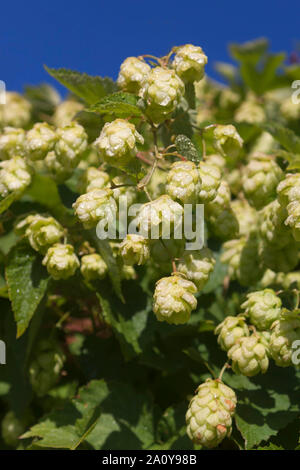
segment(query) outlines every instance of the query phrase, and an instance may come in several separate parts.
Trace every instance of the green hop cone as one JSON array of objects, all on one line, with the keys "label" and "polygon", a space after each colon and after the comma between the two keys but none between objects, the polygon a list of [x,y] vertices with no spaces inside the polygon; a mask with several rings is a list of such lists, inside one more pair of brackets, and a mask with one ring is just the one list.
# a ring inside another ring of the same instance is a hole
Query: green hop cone
[{"label": "green hop cone", "polygon": [[153,310],[158,321],[165,321],[170,324],[184,324],[190,319],[191,311],[195,309],[197,305],[197,301],[194,295],[197,291],[197,289],[194,283],[184,278],[178,274],[173,274],[172,276],[161,278],[156,284],[154,295],[154,299]]},{"label": "green hop cone", "polygon": [[95,167],[91,166],[93,167],[88,167],[84,176],[84,190],[85,192],[89,192],[96,189],[103,189],[108,184],[109,180],[109,174],[104,171],[100,170]]},{"label": "green hop cone", "polygon": [[213,133],[214,137],[214,147],[219,153],[225,157],[229,157],[229,159],[235,160],[240,155],[243,144],[243,140],[238,133],[236,129],[233,125],[217,125],[215,128]]},{"label": "green hop cone", "polygon": [[31,119],[31,105],[24,97],[17,93],[13,92],[6,92],[5,95],[6,102],[5,105],[0,105],[0,127],[4,127],[8,126],[18,128],[26,127]]},{"label": "green hop cone", "polygon": [[80,265],[79,261],[74,251],[74,247],[68,244],[64,245],[64,244],[57,243],[49,248],[43,260],[42,264],[46,267],[48,272],[55,280],[66,279],[74,275],[76,270]]},{"label": "green hop cone", "polygon": [[85,255],[81,257],[81,265],[80,269],[82,274],[84,278],[88,281],[99,279],[103,279],[107,274],[108,268],[105,262],[101,256],[96,253]]},{"label": "green hop cone", "polygon": [[260,253],[261,259],[265,267],[270,269],[278,273],[282,272],[287,273],[295,269],[298,264],[299,243],[295,241],[291,241],[289,244],[283,247],[279,248],[266,243],[261,244]]},{"label": "green hop cone", "polygon": [[255,233],[251,233],[248,237],[242,237],[238,239],[229,240],[223,244],[223,251],[221,255],[221,262],[228,265],[228,273],[230,278],[238,280],[241,285],[246,286],[250,286],[256,284],[258,280],[262,277],[264,270],[260,257],[259,245],[259,241]]},{"label": "green hop cone", "polygon": [[254,376],[260,373],[265,373],[267,370],[269,365],[269,361],[266,349],[257,333],[250,336],[241,338],[228,350],[228,356],[232,361],[232,368],[235,373],[244,375],[250,377]]},{"label": "green hop cone", "polygon": [[51,246],[59,242],[64,235],[64,228],[52,217],[45,217],[37,214],[35,215],[30,215],[16,225],[16,233],[24,234],[27,238],[32,248],[37,251],[45,254],[48,249]]},{"label": "green hop cone", "polygon": [[274,200],[260,211],[259,217],[260,219],[260,234],[267,244],[274,246],[274,248],[279,248],[283,247],[287,245],[294,240],[290,229],[286,226],[285,221],[288,215],[286,208],[279,204],[278,200]]},{"label": "green hop cone", "polygon": [[30,424],[32,420],[32,416],[30,411],[26,410],[24,414],[20,418],[12,411],[7,412],[3,418],[1,424],[1,430],[2,438],[6,445],[13,447],[17,447],[20,442],[19,437],[25,432],[27,428]]},{"label": "green hop cone", "polygon": [[208,281],[211,274],[214,268],[215,262],[212,251],[207,248],[202,248],[201,250],[195,251],[186,251],[183,255],[182,260],[178,264],[178,271],[186,276],[186,278],[194,283],[199,291],[203,289],[205,285]]},{"label": "green hop cone", "polygon": [[270,355],[270,344],[271,334],[270,330],[265,330],[263,331],[256,331],[256,335],[260,338],[260,342],[262,343],[266,350],[268,357],[272,357]]},{"label": "green hop cone", "polygon": [[286,174],[284,179],[278,184],[277,188],[277,192],[278,200],[283,207],[287,206],[291,202],[300,200],[300,173],[293,174]]},{"label": "green hop cone", "polygon": [[30,167],[23,158],[16,156],[7,161],[0,162],[0,195],[4,197],[13,192],[22,192],[31,182],[32,175],[32,171]]},{"label": "green hop cone", "polygon": [[59,162],[67,170],[71,170],[77,167],[81,157],[83,153],[86,149],[88,144],[88,138],[86,133],[83,127],[79,124],[73,121],[72,123],[64,127],[57,129],[57,141],[54,148],[55,153]]},{"label": "green hop cone", "polygon": [[247,300],[241,306],[245,311],[245,315],[249,316],[249,319],[252,325],[253,325],[259,330],[268,330],[271,326],[273,322],[279,318],[281,311],[282,303],[280,298],[276,294],[274,290],[270,289],[264,289],[264,290],[253,292],[247,295]]},{"label": "green hop cone", "polygon": [[86,228],[94,228],[100,220],[104,221],[107,224],[115,222],[117,211],[117,206],[113,196],[113,192],[109,189],[96,189],[80,196],[73,205],[74,210],[77,217],[84,226]]},{"label": "green hop cone", "polygon": [[39,397],[46,395],[49,390],[56,384],[59,379],[60,375],[65,359],[65,357],[59,346],[56,342],[44,339],[38,343],[35,349],[35,356],[29,366],[29,377],[32,388]]},{"label": "green hop cone", "polygon": [[271,328],[270,349],[270,354],[277,366],[284,367],[295,365],[297,365],[293,360],[293,353],[297,350],[292,348],[294,347],[299,348],[300,342],[300,319],[299,310],[291,312],[285,310],[280,318],[274,322]]},{"label": "green hop cone", "polygon": [[66,180],[70,178],[73,172],[71,168],[67,168],[59,161],[55,151],[50,151],[52,152],[49,152],[44,160],[45,167],[46,169],[51,175],[55,180],[58,183],[62,183]]},{"label": "green hop cone", "polygon": [[118,86],[124,91],[131,93],[138,94],[144,81],[149,74],[151,69],[149,65],[145,61],[141,60],[136,57],[127,57],[121,65],[120,70],[117,81]]},{"label": "green hop cone", "polygon": [[198,201],[201,188],[201,182],[200,173],[198,169],[194,163],[190,161],[182,161],[178,162],[174,162],[171,167],[169,171],[167,176],[167,180],[166,191],[172,199],[177,200],[183,204],[196,204]]},{"label": "green hop cone", "polygon": [[25,132],[22,128],[5,127],[0,135],[0,160],[7,160],[15,156],[25,156]]},{"label": "green hop cone", "polygon": [[77,113],[78,113],[84,109],[83,104],[73,100],[65,100],[57,106],[55,112],[53,116],[53,122],[56,127],[64,127],[70,125],[75,117]]},{"label": "green hop cone", "polygon": [[207,57],[203,51],[201,47],[190,44],[186,44],[186,45],[175,48],[175,56],[171,66],[175,69],[177,75],[185,82],[192,82],[201,80],[204,76],[205,66],[207,63]]},{"label": "green hop cone", "polygon": [[283,177],[283,172],[271,156],[260,153],[256,153],[244,169],[243,180],[243,189],[246,197],[250,204],[254,206],[256,209],[260,209],[271,202],[272,200],[276,198],[276,189],[278,184]]},{"label": "green hop cone", "polygon": [[36,123],[31,130],[28,131],[26,135],[26,152],[29,159],[33,161],[37,160],[41,160],[45,158],[48,152],[52,151],[57,140],[57,136],[54,128],[47,123],[43,122],[41,123]]},{"label": "green hop cone", "polygon": [[205,214],[208,218],[208,224],[211,231],[215,236],[224,240],[235,238],[239,232],[239,222],[230,206],[231,194],[229,186],[226,181],[222,181],[217,191],[216,197],[205,205]]},{"label": "green hop cone", "polygon": [[291,202],[287,205],[286,209],[288,214],[288,216],[285,221],[286,226],[288,226],[291,230],[293,236],[295,240],[299,242],[300,240],[300,199]]},{"label": "green hop cone", "polygon": [[246,200],[236,199],[229,204],[235,216],[238,221],[239,227],[239,236],[248,236],[252,231],[256,231],[258,227],[258,216],[257,212],[254,208],[250,206]]},{"label": "green hop cone", "polygon": [[160,67],[154,67],[150,72],[144,81],[139,95],[143,98],[145,105],[145,112],[150,119],[155,123],[158,124],[169,118],[170,116],[176,108],[184,93],[184,89],[185,89],[183,81],[178,77],[174,70]]},{"label": "green hop cone", "polygon": [[218,335],[218,343],[224,351],[229,351],[230,348],[235,345],[240,338],[247,337],[249,336],[249,329],[246,323],[244,316],[239,315],[235,317],[233,316],[228,316],[217,326],[215,330],[215,334]]},{"label": "green hop cone", "polygon": [[225,437],[230,437],[232,429],[232,417],[235,411],[237,400],[236,396],[233,390],[227,386],[220,380],[208,379],[196,389],[196,393],[190,402],[186,415],[187,433],[190,439],[195,443],[204,447],[209,448],[217,447]]},{"label": "green hop cone", "polygon": [[202,182],[201,189],[199,195],[199,203],[206,203],[212,201],[217,195],[217,191],[220,185],[221,181],[221,173],[218,167],[214,165],[201,161],[199,164],[199,169],[200,177]]},{"label": "green hop cone", "polygon": [[142,136],[137,132],[135,126],[126,120],[122,119],[117,119],[113,121],[106,123],[103,127],[99,136],[94,143],[95,148],[97,149],[101,158],[110,165],[121,169],[125,169],[127,165],[133,161],[136,155],[137,150],[136,145],[138,143],[143,144],[144,140]]},{"label": "green hop cone", "polygon": [[157,238],[163,236],[163,233],[170,228],[170,233],[172,234],[176,228],[181,226],[183,215],[183,209],[181,205],[173,200],[167,195],[163,195],[155,200],[145,204],[142,206],[135,220],[135,224],[141,234],[146,238]]},{"label": "green hop cone", "polygon": [[234,115],[234,120],[239,123],[244,122],[251,124],[259,124],[265,121],[266,117],[265,112],[262,106],[253,98],[250,98],[241,103],[241,104],[236,111]]},{"label": "green hop cone", "polygon": [[149,240],[140,235],[132,234],[128,234],[125,238],[120,245],[120,254],[122,258],[125,265],[133,265],[135,264],[140,265],[144,264],[149,259],[150,255]]}]

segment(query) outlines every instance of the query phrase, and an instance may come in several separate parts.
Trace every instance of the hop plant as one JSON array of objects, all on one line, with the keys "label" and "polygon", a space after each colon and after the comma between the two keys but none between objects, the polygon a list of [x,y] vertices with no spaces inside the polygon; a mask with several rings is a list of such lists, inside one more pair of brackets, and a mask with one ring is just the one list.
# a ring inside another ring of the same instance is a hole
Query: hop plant
[{"label": "hop plant", "polygon": [[172,199],[176,200],[184,204],[190,204],[197,203],[201,189],[201,182],[200,173],[198,169],[194,163],[190,161],[182,161],[178,162],[174,162],[171,167],[170,171],[168,172],[167,179],[166,191]]},{"label": "hop plant", "polygon": [[102,189],[107,186],[108,183],[110,178],[108,173],[104,171],[100,170],[95,167],[92,166],[87,168],[84,179],[84,188],[86,192],[89,192],[96,189]]},{"label": "hop plant", "polygon": [[232,159],[236,159],[240,155],[243,144],[243,140],[238,133],[236,129],[233,125],[217,125],[214,130],[213,135],[214,133],[214,145],[217,151],[218,152],[225,157],[228,157]]},{"label": "hop plant", "polygon": [[244,170],[243,181],[243,188],[245,195],[248,200],[255,208],[260,209],[273,200],[276,196],[276,188],[283,176],[283,173],[281,169],[276,163],[271,156],[262,154],[255,154]]},{"label": "hop plant", "polygon": [[113,196],[113,192],[109,189],[96,189],[80,196],[73,205],[74,210],[76,215],[85,228],[94,228],[100,220],[104,220],[107,224],[114,221],[117,211],[117,206]]},{"label": "hop plant", "polygon": [[135,225],[139,230],[140,234],[147,238],[156,238],[161,237],[164,233],[164,231],[170,229],[171,235],[176,229],[176,228],[181,226],[183,213],[183,209],[181,205],[174,201],[167,195],[163,195],[155,200],[145,204],[142,206],[135,220]]},{"label": "hop plant", "polygon": [[150,72],[145,79],[142,87],[140,91],[140,94],[144,101],[145,105],[145,112],[154,123],[159,124],[168,118],[172,114],[183,95],[185,90],[183,81],[177,75],[174,70],[160,67],[154,67]]},{"label": "hop plant", "polygon": [[60,241],[64,234],[64,230],[62,226],[52,217],[45,217],[38,214],[34,215],[30,215],[16,225],[16,232],[19,233],[24,234],[27,238],[32,248],[37,251],[45,254],[48,249],[51,246]]},{"label": "hop plant", "polygon": [[150,255],[149,240],[140,235],[132,234],[128,234],[125,238],[120,245],[120,254],[122,258],[125,265],[132,265],[136,264],[141,265],[145,263],[149,259]]},{"label": "hop plant", "polygon": [[11,158],[15,156],[25,156],[25,132],[22,128],[5,127],[0,135],[0,160],[6,160]]},{"label": "hop plant", "polygon": [[44,160],[44,164],[46,169],[51,175],[55,180],[58,183],[62,183],[66,180],[70,178],[72,174],[72,170],[71,167],[67,168],[58,160],[57,155],[54,151],[50,151],[52,152],[49,152]]},{"label": "hop plant", "polygon": [[246,286],[254,284],[262,277],[264,270],[260,257],[260,252],[259,241],[255,233],[251,233],[248,237],[242,237],[238,239],[229,240],[223,244],[223,252],[220,258],[221,262],[228,265],[228,273],[231,279],[237,279],[241,285]]},{"label": "hop plant", "polygon": [[270,354],[277,366],[286,367],[293,365],[292,359],[293,351],[292,346],[295,341],[300,341],[300,320],[299,311],[290,312],[285,310],[282,314],[281,317],[274,322],[271,328],[270,347]]},{"label": "hop plant", "polygon": [[53,122],[55,126],[61,128],[70,125],[75,117],[77,113],[78,113],[84,109],[83,104],[73,100],[65,100],[57,106],[55,112],[53,116]]},{"label": "hop plant", "polygon": [[79,261],[74,251],[74,247],[69,244],[63,245],[65,244],[56,243],[48,249],[47,253],[43,259],[42,264],[46,267],[49,274],[56,280],[66,279],[74,275],[77,269],[80,265]]},{"label": "hop plant", "polygon": [[41,397],[47,394],[48,391],[57,383],[65,360],[65,357],[57,343],[51,340],[43,339],[37,345],[35,349],[35,356],[29,367],[29,375],[31,386],[36,394]]},{"label": "hop plant", "polygon": [[300,200],[300,173],[291,174],[287,173],[282,181],[278,184],[277,188],[277,192],[278,200],[282,206],[287,206],[291,202]]},{"label": "hop plant", "polygon": [[241,306],[245,311],[245,315],[249,316],[249,319],[252,325],[253,325],[260,330],[268,330],[271,326],[275,320],[279,318],[281,311],[282,304],[281,300],[272,289],[264,289],[264,290],[253,292],[247,295],[247,300]]},{"label": "hop plant", "polygon": [[277,199],[276,199],[262,209],[259,215],[260,219],[260,234],[267,244],[271,245],[275,247],[280,248],[285,246],[289,244],[293,239],[291,231],[285,224],[287,217],[287,212],[286,208],[280,205]]},{"label": "hop plant", "polygon": [[259,124],[263,122],[266,118],[265,112],[261,105],[252,98],[247,100],[242,103],[236,111],[234,115],[235,121],[239,123],[241,122],[245,122],[253,124]]},{"label": "hop plant", "polygon": [[101,256],[96,253],[92,253],[94,254],[90,254],[82,256],[80,269],[82,274],[84,278],[88,281],[99,279],[102,279],[106,276],[108,269],[107,265]]},{"label": "hop plant", "polygon": [[232,361],[232,368],[235,373],[244,375],[250,377],[254,376],[260,373],[264,374],[267,370],[269,365],[269,361],[266,349],[258,335],[253,334],[250,336],[241,338],[228,350],[228,356]]},{"label": "hop plant", "polygon": [[120,200],[121,196],[126,198],[125,202],[129,208],[136,200],[137,196],[136,186],[133,180],[133,178],[127,175],[120,175],[113,178],[110,185],[112,188],[113,196],[116,202],[120,204]]},{"label": "hop plant", "polygon": [[215,263],[215,259],[211,250],[207,248],[202,248],[201,250],[195,251],[187,251],[183,254],[183,258],[178,264],[178,271],[186,276],[186,278],[194,283],[199,291],[203,289],[205,285],[208,281],[211,274],[214,268]]},{"label": "hop plant", "polygon": [[21,193],[31,182],[32,176],[32,171],[30,167],[23,158],[16,156],[7,161],[0,162],[0,195],[4,197],[13,192],[17,192]]},{"label": "hop plant", "polygon": [[136,57],[127,57],[121,65],[120,70],[117,81],[118,86],[123,90],[131,93],[138,94],[144,81],[149,74],[151,69],[149,65],[145,61],[141,60]]},{"label": "hop plant", "polygon": [[253,231],[257,231],[258,227],[258,214],[256,210],[248,204],[248,202],[244,199],[236,199],[230,202],[230,206],[235,216],[238,221],[239,227],[239,236],[247,236]]},{"label": "hop plant", "polygon": [[99,136],[94,144],[98,151],[102,159],[110,165],[119,168],[125,168],[134,158],[137,151],[136,144],[145,142],[143,138],[136,130],[134,124],[122,119],[118,119],[105,124]]},{"label": "hop plant", "polygon": [[185,82],[191,82],[198,81],[202,79],[204,75],[204,69],[207,62],[207,57],[204,53],[201,47],[190,44],[185,45],[180,47],[175,47],[175,56],[172,65],[175,70],[177,75]]},{"label": "hop plant", "polygon": [[40,160],[45,158],[48,152],[52,151],[57,140],[57,136],[54,128],[47,123],[43,122],[41,123],[36,123],[31,130],[28,131],[26,135],[26,152],[31,161]]},{"label": "hop plant", "polygon": [[57,141],[54,148],[57,159],[62,166],[67,169],[73,169],[77,166],[84,151],[86,150],[88,142],[87,141],[87,135],[83,127],[79,124],[73,121],[72,123],[64,127],[57,129]]},{"label": "hop plant", "polygon": [[237,399],[234,391],[217,378],[216,380],[208,379],[197,388],[195,396],[191,400],[186,414],[187,434],[192,441],[207,448],[213,448],[218,446],[225,437],[230,437],[232,430],[232,416],[234,415]]},{"label": "hop plant", "polygon": [[229,186],[226,181],[222,181],[217,191],[216,197],[210,202],[205,205],[205,212],[208,217],[208,224],[211,231],[215,236],[224,240],[233,239],[238,235],[239,231],[239,224],[238,220],[235,215],[230,206],[231,194]]},{"label": "hop plant", "polygon": [[190,319],[191,311],[195,309],[197,305],[197,301],[194,295],[197,291],[197,288],[194,283],[184,278],[178,274],[173,274],[172,276],[161,278],[156,284],[154,295],[154,299],[153,310],[158,321],[165,321],[170,324],[184,324]]},{"label": "hop plant", "polygon": [[5,96],[6,102],[4,106],[0,106],[0,127],[4,127],[9,126],[17,128],[27,127],[31,118],[31,105],[24,97],[17,93],[13,92],[6,92]]},{"label": "hop plant", "polygon": [[220,185],[221,181],[221,173],[218,167],[202,161],[199,164],[199,171],[202,184],[201,189],[199,195],[199,202],[204,203],[211,201],[217,196],[217,191]]},{"label": "hop plant", "polygon": [[289,203],[286,208],[288,215],[287,219],[286,217],[285,223],[291,230],[293,236],[295,240],[299,242],[300,240],[300,201],[296,200],[294,201]]},{"label": "hop plant", "polygon": [[224,351],[229,351],[241,338],[249,336],[249,329],[244,316],[240,315],[235,317],[233,316],[228,316],[217,326],[215,330],[215,334],[218,335],[218,343]]}]

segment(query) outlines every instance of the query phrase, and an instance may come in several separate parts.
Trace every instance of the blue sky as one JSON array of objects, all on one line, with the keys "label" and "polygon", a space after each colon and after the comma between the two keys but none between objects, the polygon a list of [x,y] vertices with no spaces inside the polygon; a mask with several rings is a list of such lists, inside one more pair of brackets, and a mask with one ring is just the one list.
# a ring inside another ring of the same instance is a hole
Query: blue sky
[{"label": "blue sky", "polygon": [[43,69],[43,64],[53,67],[65,67],[96,75],[106,75],[116,78],[120,64],[127,56],[148,53],[163,55],[174,45],[189,43],[202,46],[209,59],[208,73],[214,76],[213,65],[214,61],[224,61],[228,59],[227,46],[229,42],[241,42],[263,36],[270,38],[272,51],[292,51],[299,37],[299,3],[295,1],[254,0],[250,2],[230,0],[183,1],[155,0],[148,1],[142,0],[105,1],[99,0],[72,1],[68,0],[48,0],[44,2],[33,0],[12,0],[1,4],[0,51],[0,80],[6,81],[7,89],[21,91],[24,84],[35,84],[47,81],[54,83]]}]

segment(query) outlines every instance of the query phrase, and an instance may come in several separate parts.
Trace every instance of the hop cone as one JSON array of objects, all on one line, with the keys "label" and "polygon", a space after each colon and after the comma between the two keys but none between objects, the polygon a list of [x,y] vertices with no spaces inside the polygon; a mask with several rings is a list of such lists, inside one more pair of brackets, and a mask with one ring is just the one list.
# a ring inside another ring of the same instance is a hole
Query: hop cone
[{"label": "hop cone", "polygon": [[121,65],[120,70],[117,81],[118,86],[123,90],[131,93],[138,94],[143,83],[146,78],[149,74],[151,69],[149,65],[145,62],[141,60],[136,57],[127,57]]},{"label": "hop cone", "polygon": [[201,47],[199,47],[189,44],[184,45],[175,49],[176,53],[172,65],[175,70],[177,75],[185,82],[191,82],[198,81],[202,79],[204,75],[204,69],[207,62],[207,57],[204,53]]},{"label": "hop cone", "polygon": [[66,279],[73,276],[80,264],[78,259],[74,251],[74,247],[71,245],[65,245],[58,243],[49,248],[44,258],[42,263],[46,266],[48,272],[55,280]]},{"label": "hop cone", "polygon": [[31,178],[32,170],[23,158],[17,156],[10,159],[11,160],[6,160],[0,163],[0,195],[5,198],[9,193],[16,192],[22,192],[31,182]]},{"label": "hop cone", "polygon": [[256,231],[258,227],[258,216],[257,212],[254,208],[250,206],[246,200],[236,199],[229,204],[235,216],[238,221],[239,227],[239,235],[244,236],[248,236],[252,231]]},{"label": "hop cone", "polygon": [[57,136],[54,128],[47,123],[43,122],[44,123],[36,123],[31,130],[28,131],[26,135],[26,151],[28,156],[32,161],[44,159],[48,153],[48,152],[52,151],[57,140]]},{"label": "hop cone", "polygon": [[128,234],[125,238],[120,245],[120,253],[123,259],[125,265],[132,265],[136,264],[141,265],[145,263],[150,257],[149,240],[139,235],[132,234]]},{"label": "hop cone", "polygon": [[248,200],[255,208],[260,209],[273,200],[276,196],[276,189],[278,184],[283,177],[283,173],[280,167],[275,162],[271,156],[258,153],[251,159],[249,164],[245,168],[243,178],[243,187],[245,195]]},{"label": "hop cone", "polygon": [[182,161],[180,162],[174,162],[171,167],[170,171],[168,172],[166,190],[167,194],[173,199],[178,201],[184,204],[193,204],[198,202],[200,190],[201,190],[201,182],[200,173],[196,166],[193,162],[189,161]]},{"label": "hop cone", "polygon": [[274,321],[280,316],[282,303],[281,300],[272,289],[264,289],[264,290],[253,292],[247,295],[247,300],[240,306],[245,310],[245,314],[249,316],[250,321],[254,326],[260,330],[265,330],[269,329]]},{"label": "hop cone", "polygon": [[262,209],[259,215],[260,219],[260,234],[266,243],[278,248],[284,247],[290,243],[293,239],[291,231],[285,224],[285,221],[287,217],[287,209],[279,204],[278,200],[274,200],[269,204]]},{"label": "hop cone", "polygon": [[187,251],[184,253],[182,261],[179,262],[178,267],[178,271],[186,276],[188,280],[192,281],[197,287],[198,291],[202,290],[205,285],[208,281],[211,273],[214,269],[215,261],[213,254],[209,248],[203,248],[198,251]]},{"label": "hop cone", "polygon": [[191,312],[197,305],[197,301],[194,295],[197,291],[195,284],[188,280],[177,274],[160,279],[156,284],[154,295],[154,299],[153,310],[158,321],[165,321],[171,324],[184,324],[189,320]]},{"label": "hop cone", "polygon": [[86,150],[88,143],[87,139],[87,135],[83,127],[79,124],[73,121],[72,123],[64,127],[57,129],[57,137],[58,139],[55,145],[55,151],[58,160],[64,168],[73,170],[72,169],[76,168],[80,160],[82,153]]},{"label": "hop cone", "polygon": [[98,253],[91,254],[85,255],[81,258],[81,265],[80,269],[83,276],[86,280],[91,281],[89,280],[103,279],[106,274],[108,269],[106,264],[102,257]]},{"label": "hop cone", "polygon": [[297,242],[293,241],[284,247],[278,248],[268,244],[263,244],[260,250],[261,254],[261,258],[265,267],[270,269],[276,272],[282,272],[286,273],[293,270],[297,266],[298,262],[298,257],[299,247]]},{"label": "hop cone", "polygon": [[5,127],[2,132],[0,136],[0,160],[6,160],[18,155],[23,157],[25,154],[25,132],[22,128]]},{"label": "hop cone", "polygon": [[281,205],[286,206],[291,202],[300,200],[300,173],[293,174],[286,174],[285,178],[279,183],[277,187],[277,191],[278,199]]},{"label": "hop cone", "polygon": [[206,203],[213,200],[217,195],[217,191],[220,185],[221,181],[221,173],[218,167],[202,161],[199,164],[199,170],[200,176],[202,183],[201,190],[199,196],[199,202]]},{"label": "hop cone", "polygon": [[215,332],[218,336],[218,343],[223,350],[228,351],[231,347],[235,345],[240,338],[249,336],[249,330],[247,325],[245,321],[245,316],[228,316],[216,327]]},{"label": "hop cone", "polygon": [[214,130],[214,145],[216,149],[219,153],[225,157],[230,157],[228,158],[234,160],[240,155],[243,144],[243,140],[238,133],[236,129],[233,125],[217,125]]},{"label": "hop cone", "polygon": [[56,127],[64,127],[70,125],[75,117],[77,113],[78,113],[84,109],[83,104],[73,100],[65,100],[57,106],[55,112],[53,116],[53,122]]},{"label": "hop cone", "polygon": [[108,184],[109,180],[109,174],[104,171],[100,170],[95,167],[92,166],[87,169],[85,174],[84,181],[84,190],[85,192],[89,192],[96,189],[103,189]]},{"label": "hop cone", "polygon": [[169,117],[175,109],[184,93],[184,84],[182,81],[173,70],[160,67],[156,67],[151,70],[149,74],[146,78],[140,91],[140,95],[144,99],[145,105],[145,111],[149,118],[155,123],[161,123]]},{"label": "hop cone", "polygon": [[117,210],[117,206],[115,201],[113,197],[113,192],[108,189],[101,189],[97,190],[93,190],[87,193],[80,196],[73,205],[75,213],[78,218],[83,224],[85,228],[91,228],[95,227],[100,220],[104,220],[107,223],[116,221],[115,220]]},{"label": "hop cone", "polygon": [[270,341],[270,353],[276,364],[281,367],[285,367],[293,365],[293,343],[296,341],[300,341],[300,320],[299,311],[289,312],[285,311],[281,317],[273,323],[271,330],[272,331]]},{"label": "hop cone", "polygon": [[5,105],[0,105],[0,127],[11,126],[11,127],[20,128],[27,126],[31,118],[31,104],[24,98],[20,94],[13,92],[6,92],[5,97],[6,101]]},{"label": "hop cone", "polygon": [[31,215],[27,217],[16,226],[16,231],[23,234],[27,237],[29,242],[33,249],[44,254],[48,249],[52,245],[60,241],[64,234],[64,230],[62,226],[52,217],[45,217],[38,215]]},{"label": "hop cone", "polygon": [[269,362],[266,349],[258,335],[253,334],[248,337],[243,337],[238,340],[238,342],[231,347],[228,352],[228,356],[232,361],[232,368],[235,373],[251,377],[260,373],[264,373],[268,370]]},{"label": "hop cone", "polygon": [[232,417],[235,411],[237,400],[236,396],[233,390],[224,384],[218,379],[214,380],[208,379],[197,388],[195,396],[191,400],[186,414],[187,434],[192,441],[207,448],[213,448],[219,445],[224,438],[230,436],[232,429]]}]

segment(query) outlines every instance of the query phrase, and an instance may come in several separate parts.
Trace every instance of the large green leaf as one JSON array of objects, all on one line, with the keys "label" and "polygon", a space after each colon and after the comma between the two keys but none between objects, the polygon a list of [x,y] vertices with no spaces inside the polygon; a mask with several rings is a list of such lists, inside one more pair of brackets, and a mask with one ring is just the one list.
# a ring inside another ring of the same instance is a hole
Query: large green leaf
[{"label": "large green leaf", "polygon": [[91,76],[87,74],[62,68],[56,69],[45,66],[46,71],[63,85],[67,87],[72,92],[89,104],[94,104],[106,95],[117,91],[117,86],[110,78],[106,77],[102,78],[98,76]]},{"label": "large green leaf", "polygon": [[175,143],[176,147],[176,148],[179,154],[180,154],[189,160],[194,162],[197,163],[201,160],[201,156],[198,152],[197,149],[191,140],[186,136],[182,134],[181,134],[176,137]]},{"label": "large green leaf", "polygon": [[22,241],[13,247],[9,254],[5,271],[9,294],[9,297],[11,301],[15,319],[17,326],[17,337],[20,337],[26,330],[33,315],[38,307],[46,292],[50,278],[46,270],[42,265],[40,256],[30,248],[26,242]]},{"label": "large green leaf", "polygon": [[292,130],[287,128],[276,122],[268,122],[261,125],[261,128],[271,134],[286,150],[295,154],[300,154],[300,138]]},{"label": "large green leaf", "polygon": [[138,394],[129,386],[119,383],[107,383],[103,380],[94,380],[87,386],[79,389],[78,397],[71,400],[63,409],[49,414],[42,421],[31,428],[28,432],[23,435],[24,438],[35,437],[40,439],[34,443],[39,447],[77,449],[91,448],[96,450],[103,449],[142,449],[152,444],[154,440],[153,419],[150,404],[146,394]]},{"label": "large green leaf", "polygon": [[117,92],[104,97],[99,101],[86,109],[86,111],[90,112],[94,112],[100,114],[112,114],[116,117],[140,116],[142,115],[142,111],[138,104],[139,98],[133,94],[121,92]]}]

